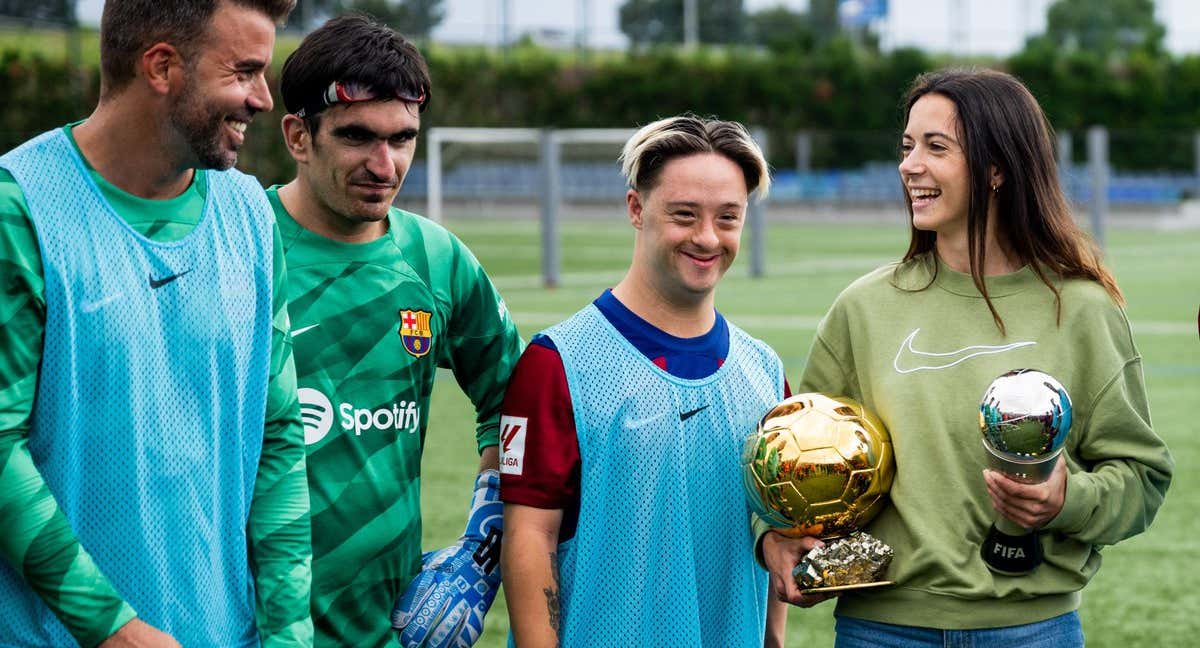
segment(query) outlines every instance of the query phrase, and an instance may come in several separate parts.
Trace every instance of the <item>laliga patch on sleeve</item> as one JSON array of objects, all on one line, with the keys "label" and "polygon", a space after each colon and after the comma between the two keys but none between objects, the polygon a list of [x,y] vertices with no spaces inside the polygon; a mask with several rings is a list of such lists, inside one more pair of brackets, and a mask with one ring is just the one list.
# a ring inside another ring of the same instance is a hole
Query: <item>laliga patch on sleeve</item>
[{"label": "laliga patch on sleeve", "polygon": [[500,435],[501,449],[500,470],[501,474],[521,475],[523,471],[526,435],[528,424],[528,418],[502,415],[500,423]]}]

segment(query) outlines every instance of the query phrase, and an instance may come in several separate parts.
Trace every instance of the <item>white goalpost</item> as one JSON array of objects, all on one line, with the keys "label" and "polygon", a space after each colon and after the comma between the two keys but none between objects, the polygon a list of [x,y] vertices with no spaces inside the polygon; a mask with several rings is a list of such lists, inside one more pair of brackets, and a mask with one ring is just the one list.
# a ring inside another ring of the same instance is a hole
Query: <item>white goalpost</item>
[{"label": "white goalpost", "polygon": [[[461,127],[437,127],[430,129],[426,145],[427,201],[426,217],[440,224],[444,219],[445,162],[442,148],[450,144],[484,148],[509,145],[537,148],[541,268],[543,283],[546,287],[558,287],[561,276],[561,244],[559,238],[559,222],[564,211],[563,181],[563,147],[586,145],[612,145],[617,152],[633,133],[635,129],[560,129]],[[751,203],[748,219],[750,242],[750,272],[753,277],[763,276],[765,269],[765,204],[761,199]],[[763,132],[756,129],[753,134],[765,151],[766,140]],[[621,200],[621,196],[613,196],[614,200]]]}]

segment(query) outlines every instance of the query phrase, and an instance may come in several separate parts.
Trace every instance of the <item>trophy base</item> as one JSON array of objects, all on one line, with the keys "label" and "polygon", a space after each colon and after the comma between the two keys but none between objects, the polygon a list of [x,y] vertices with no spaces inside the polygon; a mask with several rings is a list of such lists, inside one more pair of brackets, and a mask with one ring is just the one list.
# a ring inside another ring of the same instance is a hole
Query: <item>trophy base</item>
[{"label": "trophy base", "polygon": [[806,595],[833,594],[854,591],[864,589],[870,589],[895,585],[894,581],[873,581],[875,582],[860,583],[837,586],[806,588],[800,590],[801,594]]},{"label": "trophy base", "polygon": [[1032,571],[1043,562],[1043,552],[1038,533],[1021,529],[1005,519],[1001,519],[989,529],[988,535],[981,546],[980,555],[986,565],[992,572],[1008,576],[1021,576]]}]

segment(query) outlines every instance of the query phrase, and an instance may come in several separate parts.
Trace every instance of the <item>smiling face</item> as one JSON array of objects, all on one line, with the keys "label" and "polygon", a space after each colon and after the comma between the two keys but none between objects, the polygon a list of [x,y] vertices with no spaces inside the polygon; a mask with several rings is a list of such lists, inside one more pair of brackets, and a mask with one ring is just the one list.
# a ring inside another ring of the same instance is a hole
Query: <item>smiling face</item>
[{"label": "smiling face", "polygon": [[912,209],[913,225],[916,229],[936,232],[939,238],[965,236],[970,196],[970,176],[963,146],[960,140],[957,115],[954,103],[943,95],[928,93],[916,101],[911,108],[901,144],[902,156],[899,171]]},{"label": "smiling face", "polygon": [[711,297],[715,286],[737,256],[748,200],[748,191],[742,170],[729,158],[713,153],[700,153],[671,160],[662,167],[656,185],[646,192],[628,191],[627,198],[631,220],[638,233],[635,245],[633,272],[643,273],[643,280],[653,286],[659,295],[676,304],[691,304]]},{"label": "smiling face", "polygon": [[323,112],[315,137],[306,129],[301,137],[308,138],[308,143],[292,150],[300,165],[298,176],[321,208],[322,218],[337,230],[352,231],[383,222],[410,166],[415,152],[420,120],[416,104],[393,100],[373,100],[346,105],[336,105]]},{"label": "smiling face", "polygon": [[183,86],[170,101],[170,123],[188,145],[198,165],[203,168],[226,169],[232,167],[243,144],[246,127],[257,112],[271,110],[273,104],[264,74],[271,58],[275,30],[271,19],[261,12],[228,2],[221,2],[212,17],[211,22],[195,54],[185,67]]}]

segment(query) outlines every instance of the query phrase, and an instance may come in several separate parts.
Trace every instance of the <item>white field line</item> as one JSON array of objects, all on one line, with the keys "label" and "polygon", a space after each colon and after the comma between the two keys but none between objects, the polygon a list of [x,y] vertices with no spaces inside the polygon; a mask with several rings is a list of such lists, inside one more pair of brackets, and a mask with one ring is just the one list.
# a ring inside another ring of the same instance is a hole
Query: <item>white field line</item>
[{"label": "white field line", "polygon": [[[516,235],[529,236],[531,240],[527,244],[540,250],[541,244],[540,238],[541,224],[536,220],[472,220],[466,225],[451,225],[450,229],[461,237],[469,238],[476,241],[470,248],[487,244],[483,237],[492,236],[511,236]],[[1177,238],[1168,238],[1155,242],[1133,242],[1122,244],[1107,243],[1105,254],[1119,253],[1136,255],[1158,253],[1173,249],[1193,247],[1194,243],[1189,237]],[[624,220],[615,223],[583,221],[587,226],[588,238],[600,243],[621,246],[632,244],[633,231]],[[577,221],[560,221],[560,232],[565,224],[572,234],[578,234],[573,226]],[[902,254],[906,240],[896,250],[897,255]],[[802,232],[804,228],[793,228],[788,233]],[[813,223],[817,225],[835,227],[830,223]],[[743,237],[743,244],[748,244],[748,238]],[[767,236],[771,236],[769,228]]]},{"label": "white field line", "polygon": [[[890,258],[855,256],[843,256],[779,263],[768,266],[767,276],[776,278],[808,275],[840,270],[871,270],[894,260]],[[790,329],[814,330],[821,317],[793,315],[739,315],[733,321],[748,328],[785,330]],[[611,271],[567,272],[560,275],[560,290],[564,292],[574,290],[591,291],[613,285],[625,276],[626,268]],[[1144,320],[1131,322],[1134,334],[1162,336],[1197,335],[1197,329],[1193,323],[1186,321],[1161,321]],[[491,277],[502,294],[529,290],[544,291],[542,278],[540,274],[498,275]],[[522,324],[544,326],[552,325],[571,315],[573,312],[515,312],[514,317]],[[744,276],[745,270],[734,268],[732,276]],[[1141,246],[1137,252],[1147,251],[1152,246]]]},{"label": "white field line", "polygon": [[1133,321],[1131,326],[1135,334],[1154,335],[1187,335],[1189,336],[1197,334],[1197,328],[1191,323],[1163,321]]},{"label": "white field line", "polygon": [[[470,245],[471,251],[478,257],[486,258],[493,257],[529,257],[540,258],[541,252],[541,246],[535,243],[514,243],[510,244],[494,243]],[[595,260],[621,260],[627,258],[630,253],[630,245],[605,247],[595,246],[573,249],[570,253],[570,258],[581,258]]]},{"label": "white field line", "polygon": [[[812,274],[822,272],[841,270],[870,270],[896,260],[895,256],[885,257],[847,255],[794,261],[774,262],[768,261],[767,276],[774,277]],[[612,258],[620,260],[621,270],[566,272],[560,274],[560,288],[610,286],[625,275],[624,258],[626,242],[622,239],[619,250],[601,245],[587,250],[571,252],[572,258],[594,260]],[[543,285],[541,274],[522,274],[492,275],[493,282],[502,290],[542,289]],[[1175,247],[1171,244],[1151,245],[1109,246],[1108,255],[1148,256],[1165,254]],[[522,243],[508,245],[478,244],[474,247],[490,253],[498,251],[513,255],[541,255],[540,243]],[[748,266],[748,256],[743,254],[733,270],[733,276],[741,276],[746,272],[742,267]],[[1190,245],[1182,242],[1179,246]],[[770,255],[777,260],[778,255]]]},{"label": "white field line", "polygon": [[[873,257],[848,257],[813,258],[813,260],[779,263],[768,266],[767,277],[781,277],[811,274],[833,270],[872,269],[888,262],[887,258]],[[625,275],[626,269],[614,271],[568,272],[560,274],[560,286],[568,288],[575,287],[586,287],[609,286],[618,281]],[[543,289],[541,273],[529,274],[492,275],[493,282],[502,292],[506,291],[528,289]],[[733,269],[734,276],[744,274],[746,270]]]},{"label": "white field line", "polygon": [[1103,250],[1106,256],[1120,255],[1137,256],[1157,256],[1177,252],[1193,252],[1196,244],[1188,239],[1183,239],[1154,244],[1143,244],[1122,246],[1118,245],[1110,245]]},{"label": "white field line", "polygon": [[[591,288],[603,286],[611,286],[620,280],[624,276],[625,270],[611,272],[577,272],[561,273],[560,278],[559,288]],[[491,277],[495,285],[503,294],[521,290],[535,290],[539,291],[544,289],[542,274],[503,275],[495,275]]]},{"label": "white field line", "polygon": [[[755,329],[771,329],[794,330],[798,329],[815,330],[822,317],[804,316],[749,315],[742,315],[730,318],[734,323],[744,328]],[[554,324],[564,320],[574,313],[536,312],[514,312],[513,316],[520,325],[535,325],[540,328]]]},{"label": "white field line", "polygon": [[[731,316],[731,321],[746,329],[773,330],[815,330],[821,320],[821,316],[797,315],[743,315]],[[1134,335],[1161,336],[1169,336],[1182,335],[1193,336],[1197,334],[1196,326],[1190,323],[1159,321],[1142,321],[1132,323]],[[532,326],[542,328],[562,321],[574,313],[558,312],[513,312],[514,317],[518,323],[527,327]]]}]

